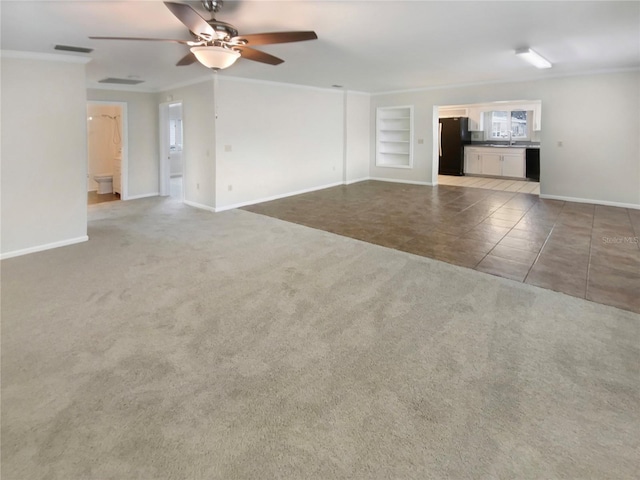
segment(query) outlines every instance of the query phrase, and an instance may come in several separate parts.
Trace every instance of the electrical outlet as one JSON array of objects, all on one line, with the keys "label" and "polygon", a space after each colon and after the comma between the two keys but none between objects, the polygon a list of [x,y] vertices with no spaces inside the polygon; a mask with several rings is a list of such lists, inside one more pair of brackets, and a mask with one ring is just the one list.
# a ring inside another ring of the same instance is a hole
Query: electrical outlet
[{"label": "electrical outlet", "polygon": [[196,189],[199,190],[200,188],[200,186],[198,182],[196,185]]},{"label": "electrical outlet", "polygon": [[224,147],[224,151],[227,152],[231,152],[232,150],[232,146],[230,145],[225,145]]},{"label": "electrical outlet", "polygon": [[233,186],[234,185],[230,184],[228,186],[228,191],[232,191],[233,190]]},{"label": "electrical outlet", "polygon": [[560,147],[564,146],[563,145],[563,140],[562,142],[561,140],[557,142],[557,146]]},{"label": "electrical outlet", "polygon": [[424,144],[424,139],[420,138],[417,140],[418,145],[419,144]]}]

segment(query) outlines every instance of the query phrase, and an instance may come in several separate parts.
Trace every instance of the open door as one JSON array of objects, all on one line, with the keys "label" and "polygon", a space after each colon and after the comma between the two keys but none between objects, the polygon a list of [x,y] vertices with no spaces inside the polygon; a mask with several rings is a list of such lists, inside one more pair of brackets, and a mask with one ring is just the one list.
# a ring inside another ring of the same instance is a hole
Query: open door
[{"label": "open door", "polygon": [[182,102],[168,102],[160,105],[160,170],[160,195],[175,197],[182,201],[184,197],[183,189],[184,167],[184,163],[182,158],[183,144],[182,111]]},{"label": "open door", "polygon": [[97,191],[102,194],[117,194],[123,200],[128,200],[128,115],[126,102],[96,101],[87,101],[87,158],[88,162],[87,177],[87,186],[88,192]]}]

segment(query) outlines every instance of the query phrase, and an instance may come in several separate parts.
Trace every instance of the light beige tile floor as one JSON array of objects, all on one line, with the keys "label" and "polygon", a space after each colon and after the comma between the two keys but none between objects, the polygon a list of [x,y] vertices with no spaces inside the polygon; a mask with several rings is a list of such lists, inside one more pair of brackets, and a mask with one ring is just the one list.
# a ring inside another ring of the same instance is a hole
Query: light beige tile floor
[{"label": "light beige tile floor", "polygon": [[467,176],[460,176],[438,175],[438,184],[444,185],[479,188],[500,191],[526,193],[539,195],[540,191],[540,184],[536,182],[524,180],[498,179],[491,177]]}]

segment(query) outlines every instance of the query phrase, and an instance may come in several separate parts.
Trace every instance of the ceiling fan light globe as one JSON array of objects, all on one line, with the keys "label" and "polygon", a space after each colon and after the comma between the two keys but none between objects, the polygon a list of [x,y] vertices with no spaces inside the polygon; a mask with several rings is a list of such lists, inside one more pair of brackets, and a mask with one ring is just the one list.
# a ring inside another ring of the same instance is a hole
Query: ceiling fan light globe
[{"label": "ceiling fan light globe", "polygon": [[208,68],[219,69],[224,69],[229,67],[241,56],[239,52],[226,48],[218,46],[201,46],[197,47],[193,47],[190,49],[198,61]]}]

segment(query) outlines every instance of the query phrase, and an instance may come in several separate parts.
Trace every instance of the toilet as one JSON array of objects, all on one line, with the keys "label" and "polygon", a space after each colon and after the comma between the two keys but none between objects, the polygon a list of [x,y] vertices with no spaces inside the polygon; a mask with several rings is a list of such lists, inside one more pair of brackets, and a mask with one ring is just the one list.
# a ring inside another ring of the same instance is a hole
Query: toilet
[{"label": "toilet", "polygon": [[94,175],[94,180],[98,183],[98,187],[97,194],[109,194],[113,193],[113,175]]}]

